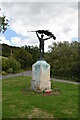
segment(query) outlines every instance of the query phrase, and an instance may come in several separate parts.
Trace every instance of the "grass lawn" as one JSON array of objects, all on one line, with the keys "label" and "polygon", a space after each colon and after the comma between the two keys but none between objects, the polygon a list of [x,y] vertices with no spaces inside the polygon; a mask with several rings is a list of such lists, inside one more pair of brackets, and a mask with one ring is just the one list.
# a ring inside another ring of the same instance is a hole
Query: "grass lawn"
[{"label": "grass lawn", "polygon": [[2,80],[0,80],[0,120],[2,116]]},{"label": "grass lawn", "polygon": [[78,116],[78,85],[68,84],[69,83],[52,82],[52,89],[55,90],[59,90],[60,92],[60,94],[57,94],[49,96],[50,95],[42,96],[44,95],[34,93],[34,92],[30,94],[29,92],[26,92],[26,94],[23,94],[22,89],[25,89],[30,86],[31,77],[24,76],[20,77],[16,77],[5,79],[3,79],[2,86],[2,117],[5,118],[53,118],[75,118],[75,120]]}]

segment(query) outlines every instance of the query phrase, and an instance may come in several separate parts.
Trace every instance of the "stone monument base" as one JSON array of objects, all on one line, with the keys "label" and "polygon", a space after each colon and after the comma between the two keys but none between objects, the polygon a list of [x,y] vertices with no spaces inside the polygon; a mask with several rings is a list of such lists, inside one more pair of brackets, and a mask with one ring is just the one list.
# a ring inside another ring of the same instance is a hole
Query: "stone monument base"
[{"label": "stone monument base", "polygon": [[32,79],[31,84],[32,90],[37,90],[37,89],[41,91],[46,90],[51,90],[51,86],[50,75],[50,66],[46,61],[42,60],[38,60],[37,62],[32,65]]}]

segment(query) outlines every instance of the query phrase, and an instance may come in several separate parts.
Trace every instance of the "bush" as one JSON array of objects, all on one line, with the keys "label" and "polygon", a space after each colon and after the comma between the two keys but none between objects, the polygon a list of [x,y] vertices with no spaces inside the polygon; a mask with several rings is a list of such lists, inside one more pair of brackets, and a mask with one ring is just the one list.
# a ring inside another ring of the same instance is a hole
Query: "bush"
[{"label": "bush", "polygon": [[80,82],[80,71],[79,73],[80,69],[80,61],[78,61],[71,67],[72,75],[75,79],[76,81]]},{"label": "bush", "polygon": [[13,69],[11,68],[9,68],[8,71],[8,73],[13,73]]},{"label": "bush", "polygon": [[3,58],[2,61],[2,70],[8,73],[17,73],[20,69],[21,65],[16,59],[12,58],[6,58],[8,59]]},{"label": "bush", "polygon": [[4,71],[2,71],[2,75],[6,75],[8,74]]},{"label": "bush", "polygon": [[[67,69],[52,69],[51,67],[50,73],[51,71],[51,76],[55,76],[57,78],[61,79],[72,80],[78,82],[79,82],[80,78],[79,75],[79,71],[78,67],[76,68],[75,66],[73,70],[73,67],[70,69],[65,68]],[[77,74],[76,72],[77,70]]]}]

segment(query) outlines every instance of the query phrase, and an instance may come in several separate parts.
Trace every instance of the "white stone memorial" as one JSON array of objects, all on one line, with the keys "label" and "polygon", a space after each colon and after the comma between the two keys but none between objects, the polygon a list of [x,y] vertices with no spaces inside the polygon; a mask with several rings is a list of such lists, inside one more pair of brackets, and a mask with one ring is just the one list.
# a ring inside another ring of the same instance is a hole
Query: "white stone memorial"
[{"label": "white stone memorial", "polygon": [[[50,30],[38,30],[36,31],[28,31],[31,32],[36,32],[36,34],[38,38],[40,43],[39,47],[40,51],[40,60],[39,60],[35,63],[32,65],[32,79],[31,84],[32,90],[37,90],[37,89],[41,91],[46,90],[44,91],[48,93],[52,91],[51,89],[50,74],[50,66],[44,59],[43,61],[44,57],[44,41],[49,39],[52,38],[55,40],[56,38],[53,33],[48,31]],[[46,36],[48,37],[43,37]]]},{"label": "white stone memorial", "polygon": [[51,90],[51,86],[50,75],[50,66],[46,61],[42,60],[38,60],[37,62],[32,65],[32,79],[31,84],[32,90],[37,90],[38,89],[42,91],[45,90]]}]

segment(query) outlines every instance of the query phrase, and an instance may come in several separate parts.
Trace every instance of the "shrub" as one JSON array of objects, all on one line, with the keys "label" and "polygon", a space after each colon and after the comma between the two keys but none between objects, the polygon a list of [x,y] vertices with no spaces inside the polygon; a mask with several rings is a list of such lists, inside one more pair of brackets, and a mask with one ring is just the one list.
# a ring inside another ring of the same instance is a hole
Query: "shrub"
[{"label": "shrub", "polygon": [[50,73],[51,71],[51,76],[55,76],[57,78],[69,80],[78,81],[79,83],[80,79],[79,72],[79,68],[75,66],[75,67],[70,68],[72,69],[68,68],[70,69],[65,68],[67,69],[52,69],[51,67]]},{"label": "shrub", "polygon": [[13,69],[11,68],[9,68],[8,71],[8,73],[13,73]]},{"label": "shrub", "polygon": [[2,70],[8,73],[17,73],[20,69],[21,65],[16,59],[12,58],[4,59],[3,57],[2,62]]},{"label": "shrub", "polygon": [[2,75],[6,75],[8,74],[4,71],[2,71]]}]

